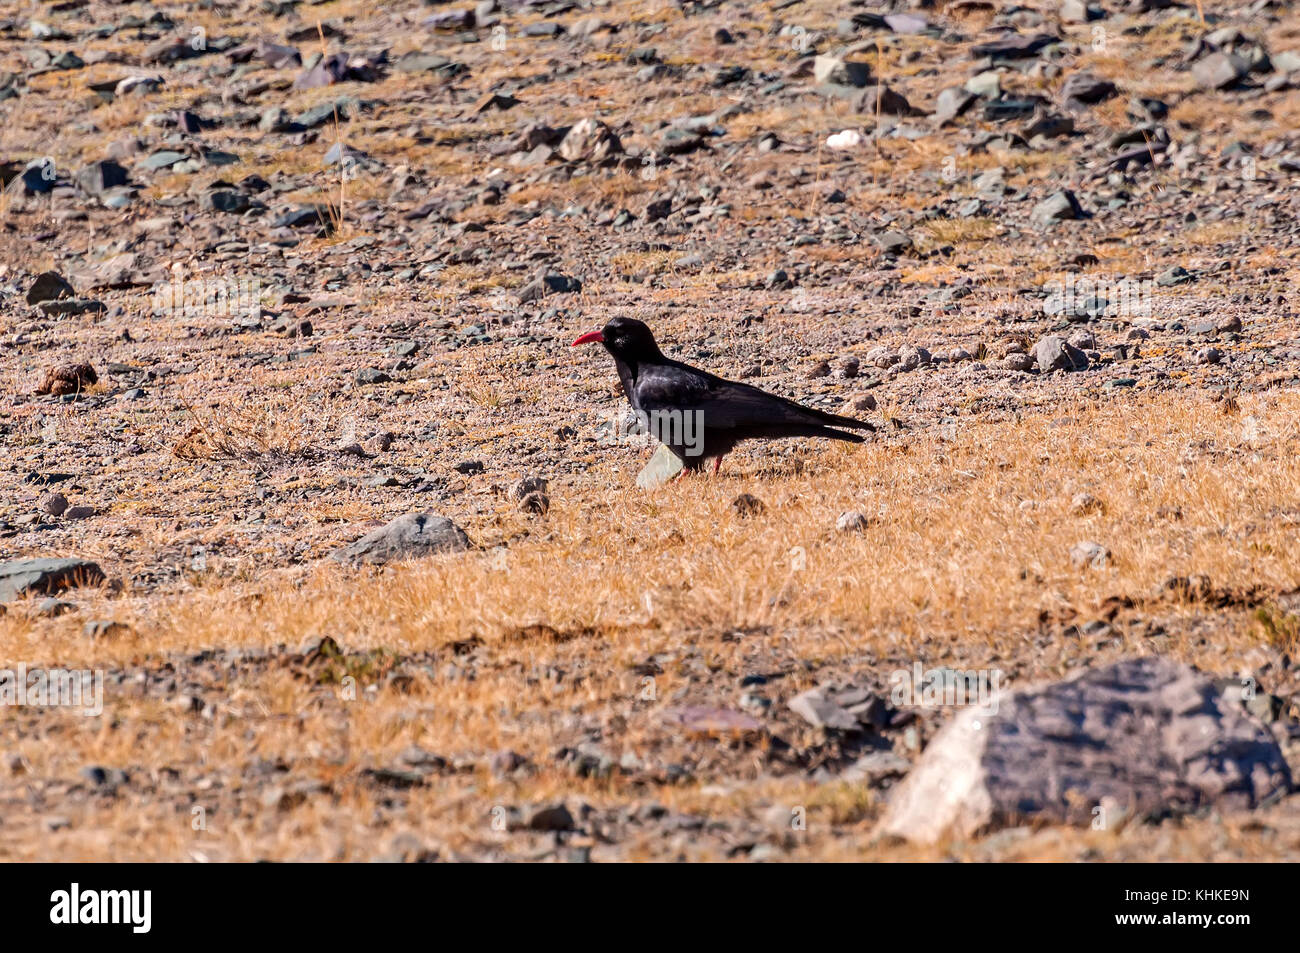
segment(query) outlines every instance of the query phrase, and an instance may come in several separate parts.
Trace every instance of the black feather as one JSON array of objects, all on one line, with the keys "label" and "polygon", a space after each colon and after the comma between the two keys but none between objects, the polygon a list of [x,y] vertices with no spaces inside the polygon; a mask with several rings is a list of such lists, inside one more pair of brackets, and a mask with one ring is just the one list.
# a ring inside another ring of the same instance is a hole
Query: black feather
[{"label": "black feather", "polygon": [[691,469],[698,469],[706,459],[720,457],[742,440],[799,437],[823,438],[859,443],[865,438],[833,427],[874,431],[873,424],[807,407],[744,383],[730,381],[663,355],[647,325],[633,319],[616,318],[602,329],[603,344],[613,357],[625,394],[632,406],[649,424],[651,431]]}]

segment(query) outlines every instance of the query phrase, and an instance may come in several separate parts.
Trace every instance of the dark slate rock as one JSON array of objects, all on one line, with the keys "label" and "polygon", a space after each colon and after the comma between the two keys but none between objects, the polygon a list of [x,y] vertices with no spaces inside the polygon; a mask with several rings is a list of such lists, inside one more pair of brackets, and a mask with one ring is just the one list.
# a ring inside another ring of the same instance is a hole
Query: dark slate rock
[{"label": "dark slate rock", "polygon": [[101,196],[111,189],[127,185],[129,180],[126,169],[113,160],[101,160],[91,164],[80,171],[76,177],[76,184],[83,192],[93,196]]},{"label": "dark slate rock", "polygon": [[1017,35],[985,43],[975,45],[971,51],[974,56],[1008,59],[1026,58],[1036,56],[1041,49],[1057,41],[1055,37],[1045,34]]},{"label": "dark slate rock", "polygon": [[549,273],[539,277],[524,287],[519,293],[518,298],[521,303],[538,300],[550,294],[570,293],[580,291],[583,285],[579,279],[555,273]]},{"label": "dark slate rock", "polygon": [[49,271],[39,274],[26,294],[27,304],[36,305],[42,302],[75,297],[75,291],[70,283],[56,272]]}]

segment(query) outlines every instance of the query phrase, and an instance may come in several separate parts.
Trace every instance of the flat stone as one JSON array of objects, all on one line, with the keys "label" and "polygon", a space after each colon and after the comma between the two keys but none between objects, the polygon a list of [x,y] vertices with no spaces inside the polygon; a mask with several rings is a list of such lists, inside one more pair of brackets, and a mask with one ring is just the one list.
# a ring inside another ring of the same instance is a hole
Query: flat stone
[{"label": "flat stone", "polygon": [[951,121],[965,112],[978,99],[975,94],[962,87],[951,87],[942,91],[937,98],[935,110],[933,116],[937,123],[942,124]]},{"label": "flat stone", "polygon": [[449,519],[429,513],[405,514],[330,554],[331,558],[340,562],[356,562],[380,564],[399,559],[428,556],[433,554],[465,551],[471,548],[470,541],[464,532]]},{"label": "flat stone", "polygon": [[861,61],[856,61],[830,55],[819,55],[814,59],[813,68],[814,79],[820,84],[832,84],[857,88],[863,88],[869,83],[871,74],[869,63]]},{"label": "flat stone", "polygon": [[1221,52],[1212,54],[1198,61],[1193,67],[1193,76],[1202,88],[1210,90],[1221,90],[1234,85],[1248,73],[1249,65],[1243,58],[1234,54]]},{"label": "flat stone", "polygon": [[96,562],[74,558],[33,558],[0,563],[0,603],[7,602],[33,594],[49,595],[74,587],[100,584],[106,577]]},{"label": "flat stone", "polygon": [[642,489],[650,489],[665,484],[681,473],[684,467],[683,461],[669,450],[667,446],[660,445],[656,450],[649,461],[639,473],[636,479],[636,485]]}]

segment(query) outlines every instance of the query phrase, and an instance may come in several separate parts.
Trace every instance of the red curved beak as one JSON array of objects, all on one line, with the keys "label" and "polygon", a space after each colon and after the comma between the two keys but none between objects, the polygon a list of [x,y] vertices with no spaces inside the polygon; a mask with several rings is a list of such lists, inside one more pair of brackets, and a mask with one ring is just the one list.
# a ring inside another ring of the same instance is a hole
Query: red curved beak
[{"label": "red curved beak", "polygon": [[594,331],[582,335],[571,343],[571,347],[589,343],[598,342],[603,343],[604,339],[601,331]]}]

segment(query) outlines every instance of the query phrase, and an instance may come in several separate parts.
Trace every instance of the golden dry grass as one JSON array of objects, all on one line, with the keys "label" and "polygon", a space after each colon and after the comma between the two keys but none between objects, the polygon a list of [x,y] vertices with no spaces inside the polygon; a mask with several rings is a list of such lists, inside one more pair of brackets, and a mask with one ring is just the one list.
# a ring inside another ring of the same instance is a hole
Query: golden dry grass
[{"label": "golden dry grass", "polygon": [[[750,641],[825,664],[893,650],[923,658],[1009,659],[1042,630],[1043,619],[1093,618],[1112,597],[1151,601],[1168,634],[1131,636],[1115,652],[1167,654],[1228,675],[1259,645],[1294,644],[1294,618],[1273,608],[1222,613],[1206,641],[1203,610],[1165,591],[1169,577],[1203,575],[1224,591],[1280,593],[1300,585],[1293,554],[1300,539],[1300,395],[1286,391],[1241,396],[1235,410],[1207,397],[1090,401],[995,422],[971,422],[883,443],[814,453],[798,468],[795,458],[754,457],[737,472],[642,493],[628,485],[634,450],[606,450],[583,479],[552,490],[552,508],[540,524],[507,508],[468,527],[482,550],[377,571],[351,571],[326,563],[223,581],[198,579],[183,593],[150,600],[103,596],[96,607],[133,626],[128,636],[89,644],[74,621],[33,619],[20,609],[0,619],[0,636],[16,658],[83,666],[155,665],[166,656],[209,648],[265,648],[330,635],[352,651],[377,651],[376,659],[428,651],[450,658],[449,645],[478,638],[490,663],[470,681],[432,669],[399,692],[362,666],[358,681],[374,685],[363,704],[339,704],[334,684],[311,684],[274,668],[210,698],[215,715],[185,719],[159,700],[108,695],[109,719],[60,719],[60,744],[16,738],[14,749],[40,777],[71,777],[83,763],[136,764],[143,746],[155,763],[175,765],[189,785],[217,765],[280,758],[331,786],[332,795],[293,810],[278,828],[271,813],[248,803],[196,833],[184,808],[145,800],[85,804],[71,831],[46,835],[38,847],[18,834],[6,857],[287,858],[364,856],[373,793],[360,773],[413,743],[444,752],[482,754],[507,747],[544,762],[562,720],[627,707],[627,748],[650,743],[646,724],[656,705],[638,705],[632,665],[691,643],[708,663],[732,671],[744,655],[725,633],[750,631]],[[815,824],[802,848],[824,857],[980,855],[979,844],[919,852],[861,843],[879,800],[852,787],[795,780],[734,778],[729,782],[658,788],[656,797],[682,810],[714,811],[727,802],[806,804]],[[524,782],[483,775],[440,780],[411,794],[408,824],[452,852],[508,843],[487,821],[494,806],[578,795],[598,804],[627,796],[619,780],[581,781],[547,768]],[[1035,661],[1017,663],[1021,679],[1052,676],[1088,658],[1087,645],[1065,639]],[[1017,849],[1029,856],[1068,856],[1105,846],[1096,834],[1042,833]],[[1099,541],[1114,554],[1106,569],[1076,569],[1067,550],[1082,538]],[[692,692],[691,670],[669,667],[656,680],[659,700]],[[551,667],[584,671],[575,685],[520,682],[520,674]],[[766,501],[765,515],[741,519],[729,504],[742,489]],[[835,516],[852,507],[871,518],[866,533],[835,532]],[[1072,508],[1081,491],[1099,501],[1083,515]],[[1266,851],[1259,838],[1237,833],[1245,851]],[[629,856],[663,856],[659,847],[632,845]],[[205,804],[202,787],[183,796]]]},{"label": "golden dry grass", "polygon": [[[642,493],[629,484],[636,450],[609,450],[584,482],[555,492],[542,532],[508,508],[470,531],[487,549],[508,541],[507,570],[490,553],[416,563],[393,575],[360,576],[321,565],[300,581],[314,597],[270,579],[254,613],[214,617],[209,599],[225,604],[232,594],[218,590],[185,597],[148,628],[150,647],[172,650],[222,644],[294,643],[333,624],[348,632],[348,644],[364,648],[399,644],[426,649],[472,635],[490,640],[521,626],[543,623],[562,629],[627,625],[632,618],[653,629],[689,624],[714,628],[806,624],[910,638],[934,635],[995,640],[1033,626],[1040,610],[1067,605],[1085,611],[1109,596],[1147,594],[1173,575],[1208,575],[1220,586],[1284,590],[1300,583],[1289,553],[1300,531],[1298,395],[1282,391],[1241,396],[1238,414],[1225,414],[1213,399],[1084,402],[1011,421],[962,423],[901,441],[815,451],[800,473],[756,456],[744,471]],[[1099,541],[1113,552],[1112,568],[1082,573],[1069,564],[1068,547],[1085,538]],[[846,536],[833,532],[836,515],[857,508],[873,521],[869,533]],[[730,502],[743,489],[765,500],[768,514],[757,520],[734,515]],[[25,651],[37,658],[59,630],[57,620],[34,630]],[[1080,517],[1071,512],[1073,496],[1084,491],[1100,499],[1103,511]],[[557,566],[562,577],[582,584],[556,586]],[[797,553],[806,568],[791,568]]]}]

